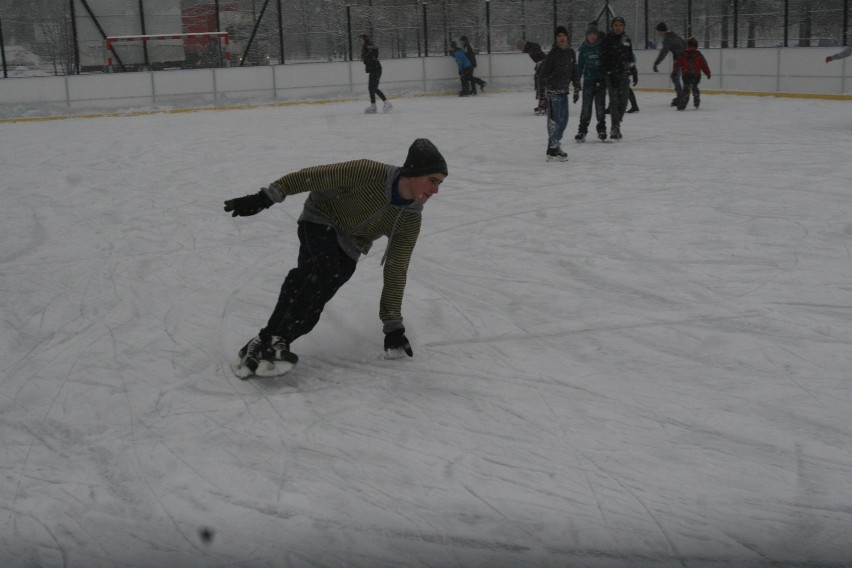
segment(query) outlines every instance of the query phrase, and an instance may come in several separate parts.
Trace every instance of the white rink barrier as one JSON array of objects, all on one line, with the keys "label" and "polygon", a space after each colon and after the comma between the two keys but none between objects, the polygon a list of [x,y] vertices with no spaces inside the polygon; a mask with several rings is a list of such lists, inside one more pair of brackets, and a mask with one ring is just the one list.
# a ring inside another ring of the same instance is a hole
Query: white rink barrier
[{"label": "white rink barrier", "polygon": [[[367,98],[367,76],[361,61],[349,62],[296,63],[255,67],[242,67],[0,79],[0,118],[8,118],[83,112],[104,112],[145,108],[191,107],[285,101]],[[829,98],[852,98],[852,57],[826,64],[824,59],[842,48],[740,48],[740,49],[702,49],[712,71],[712,79],[702,79],[702,90],[741,93],[825,96]],[[455,92],[460,88],[455,61],[447,56],[383,60],[382,90],[392,97]],[[477,75],[489,82],[488,90],[532,88],[533,64],[527,55],[520,53],[478,55]],[[671,88],[669,77],[671,55],[656,74],[651,70],[657,50],[637,50],[638,90]]]}]

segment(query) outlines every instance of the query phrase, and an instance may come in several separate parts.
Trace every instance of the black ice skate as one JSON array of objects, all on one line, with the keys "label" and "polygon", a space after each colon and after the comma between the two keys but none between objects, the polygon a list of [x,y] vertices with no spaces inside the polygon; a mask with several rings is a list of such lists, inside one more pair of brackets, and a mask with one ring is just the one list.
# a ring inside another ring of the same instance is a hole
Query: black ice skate
[{"label": "black ice skate", "polygon": [[298,361],[298,357],[289,350],[289,344],[280,337],[273,337],[269,340],[265,339],[258,335],[250,340],[238,353],[239,359],[231,364],[232,370],[237,377],[244,380],[253,376],[266,377],[279,376],[290,372]]},{"label": "black ice skate", "polygon": [[559,161],[560,162],[567,161],[568,158],[566,154],[561,148],[557,147],[555,148],[548,148],[547,153],[547,162]]}]

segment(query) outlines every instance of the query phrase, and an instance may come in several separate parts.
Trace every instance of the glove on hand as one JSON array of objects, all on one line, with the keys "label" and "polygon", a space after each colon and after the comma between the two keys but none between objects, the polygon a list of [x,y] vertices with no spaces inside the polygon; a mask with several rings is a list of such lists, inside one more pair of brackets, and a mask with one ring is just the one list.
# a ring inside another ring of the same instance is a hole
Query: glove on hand
[{"label": "glove on hand", "polygon": [[832,61],[833,60],[832,56],[828,56],[825,58],[825,62],[827,63]]},{"label": "glove on hand", "polygon": [[405,334],[404,328],[400,328],[385,334],[384,345],[385,354],[388,359],[394,359],[402,357],[403,351],[408,357],[413,357],[413,352],[409,342]]},{"label": "glove on hand", "polygon": [[659,66],[655,65],[653,66],[653,70],[656,74],[656,72],[659,72],[658,67]]},{"label": "glove on hand", "polygon": [[638,72],[637,70],[635,67],[631,68],[632,82],[632,86],[636,86],[638,82]]},{"label": "glove on hand", "polygon": [[580,97],[580,92],[579,90],[575,90],[573,94],[573,103],[577,103]]},{"label": "glove on hand", "polygon": [[262,189],[258,193],[224,201],[224,211],[231,212],[233,217],[242,216],[252,216],[268,208],[274,203]]}]

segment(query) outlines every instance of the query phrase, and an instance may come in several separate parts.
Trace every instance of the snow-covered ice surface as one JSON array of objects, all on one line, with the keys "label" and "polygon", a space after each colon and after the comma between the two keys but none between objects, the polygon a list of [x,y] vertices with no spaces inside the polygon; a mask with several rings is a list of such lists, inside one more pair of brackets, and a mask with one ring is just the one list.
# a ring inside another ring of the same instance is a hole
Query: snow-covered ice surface
[{"label": "snow-covered ice surface", "polygon": [[[640,114],[627,115],[620,144],[573,143],[579,109],[573,104],[566,139],[567,163],[545,163],[545,118],[532,116],[532,93],[487,93],[481,97],[397,98],[393,114],[365,116],[360,102],[0,125],[0,357],[0,567],[375,567],[852,566],[852,102],[705,95],[700,111],[671,109],[668,93],[639,93]],[[291,199],[254,217],[233,219],[222,211],[222,200],[246,194],[299,167],[363,157],[400,164],[413,138],[430,137],[448,158],[450,176],[424,212],[424,226],[411,268],[403,312],[415,358],[383,361],[379,311],[381,240],[329,306],[316,330],[293,345],[302,363],[286,378],[242,382],[229,371],[228,360],[267,321],[283,278],[297,256],[296,222],[302,199]]]}]

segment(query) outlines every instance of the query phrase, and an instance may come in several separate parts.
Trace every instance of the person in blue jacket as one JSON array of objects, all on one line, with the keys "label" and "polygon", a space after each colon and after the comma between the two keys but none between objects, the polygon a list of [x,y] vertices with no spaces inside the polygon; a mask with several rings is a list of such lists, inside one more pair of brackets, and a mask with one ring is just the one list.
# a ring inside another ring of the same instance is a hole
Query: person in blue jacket
[{"label": "person in blue jacket", "polygon": [[471,87],[473,68],[470,62],[462,50],[455,41],[450,41],[450,54],[455,58],[458,68],[461,84],[461,90],[458,96],[468,96],[472,94]]},{"label": "person in blue jacket", "polygon": [[601,46],[601,39],[596,22],[591,22],[586,29],[586,39],[578,49],[578,73],[582,80],[582,104],[578,132],[574,139],[578,142],[584,142],[591,119],[593,105],[597,121],[596,128],[599,139],[603,141],[607,139],[606,126],[606,77],[600,68]]},{"label": "person in blue jacket", "polygon": [[477,95],[477,85],[480,89],[483,93],[487,82],[478,77],[475,76],[475,71],[477,67],[476,52],[470,43],[469,38],[463,34],[459,39],[460,40],[462,49],[465,55],[471,64],[470,81],[471,95]]}]

